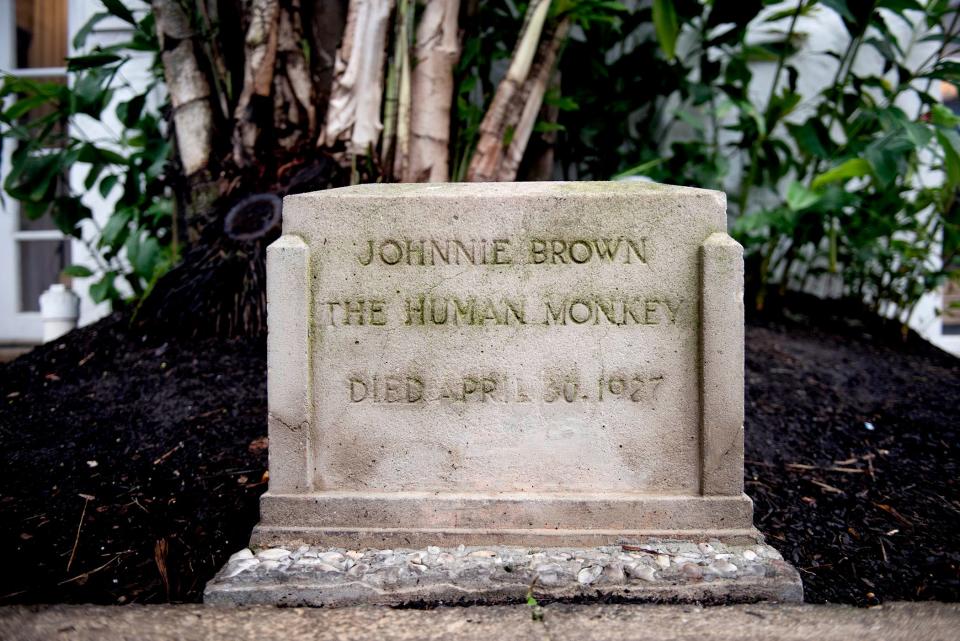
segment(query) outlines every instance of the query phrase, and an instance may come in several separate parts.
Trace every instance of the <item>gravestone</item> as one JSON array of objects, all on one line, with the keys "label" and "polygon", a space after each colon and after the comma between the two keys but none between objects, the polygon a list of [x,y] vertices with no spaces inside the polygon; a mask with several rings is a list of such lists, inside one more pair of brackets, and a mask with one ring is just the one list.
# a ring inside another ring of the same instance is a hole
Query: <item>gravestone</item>
[{"label": "gravestone", "polygon": [[[459,557],[503,569],[504,559],[538,577],[536,554],[581,560],[567,570],[575,590],[602,584],[612,563],[628,584],[624,553],[664,577],[684,569],[659,558],[700,557],[696,563],[759,564],[741,598],[799,598],[799,580],[752,527],[752,502],[743,492],[743,263],[741,247],[726,234],[725,196],[718,192],[645,183],[586,183],[366,185],[286,197],[282,237],[268,249],[268,309],[269,491],[261,498],[261,519],[251,545],[281,552],[236,557],[206,592],[209,602],[237,600],[229,588],[254,561],[279,564],[352,552],[338,570],[395,563],[377,550],[427,550],[423,566],[450,577]],[[326,583],[326,596],[292,596],[289,580],[281,586],[287,603],[354,602],[359,578],[339,601]],[[654,598],[704,598],[703,571],[670,581],[693,580],[686,593],[657,592]],[[277,592],[251,599],[261,580],[246,585],[246,601],[275,602]],[[736,569],[714,572],[721,585],[735,584]],[[584,567],[600,567],[594,580],[583,582]],[[424,594],[407,590],[400,578],[394,588],[414,599]],[[496,599],[496,589],[470,593]],[[390,581],[372,590],[382,597]],[[588,560],[607,553],[609,563]]]}]

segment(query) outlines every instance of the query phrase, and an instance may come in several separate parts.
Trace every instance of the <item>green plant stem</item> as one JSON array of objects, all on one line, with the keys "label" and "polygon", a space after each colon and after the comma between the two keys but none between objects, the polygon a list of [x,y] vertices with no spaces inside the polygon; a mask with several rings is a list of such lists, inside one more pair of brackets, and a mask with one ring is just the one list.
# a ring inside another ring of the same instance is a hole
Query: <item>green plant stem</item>
[{"label": "green plant stem", "polygon": [[[772,106],[776,93],[777,86],[786,61],[787,53],[787,47],[785,46],[778,57],[777,64],[772,80],[765,110],[765,121],[769,121]],[[795,31],[796,25],[804,7],[804,2],[801,0],[798,4],[791,18],[785,40],[788,44]]]},{"label": "green plant stem", "polygon": [[[832,93],[843,95],[845,87],[850,78],[853,67],[865,34],[869,26],[869,19],[864,24],[863,29],[852,38],[842,59],[832,84]],[[836,108],[832,110],[826,127],[826,135],[830,138],[832,128],[836,122],[841,100],[835,98]],[[820,165],[820,159],[816,159],[813,164],[813,170],[810,176],[811,180],[819,173]],[[871,3],[870,16],[876,9],[877,1]]]},{"label": "green plant stem", "polygon": [[[757,177],[757,167],[760,147],[765,141],[767,136],[777,124],[770,122],[772,114],[772,106],[776,91],[786,60],[788,49],[785,45],[778,56],[777,65],[772,80],[763,120],[767,131],[758,136],[751,146],[749,154],[749,167],[742,179],[738,199],[738,207],[740,216],[745,214],[751,190]],[[803,11],[804,1],[800,0],[791,17],[785,40],[788,44],[795,31],[798,20]]]},{"label": "green plant stem", "polygon": [[[949,27],[945,30],[943,39],[940,47],[935,53],[930,56],[918,67],[918,71],[923,69],[928,64],[941,60],[944,56],[946,51],[947,43],[952,42],[957,35],[954,31],[960,19],[960,10],[955,10]],[[928,79],[924,93],[929,94],[934,79],[932,77]]]}]

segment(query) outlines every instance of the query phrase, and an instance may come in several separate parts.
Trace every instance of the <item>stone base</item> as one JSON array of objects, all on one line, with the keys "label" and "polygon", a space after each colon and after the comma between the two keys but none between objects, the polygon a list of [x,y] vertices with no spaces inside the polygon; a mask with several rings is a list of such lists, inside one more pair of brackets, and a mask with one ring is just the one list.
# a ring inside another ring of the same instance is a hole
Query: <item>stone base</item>
[{"label": "stone base", "polygon": [[683,541],[651,541],[643,544],[588,548],[531,548],[498,546],[443,548],[431,546],[420,550],[354,550],[302,546],[297,549],[265,548],[255,554],[249,548],[236,553],[205,589],[204,600],[206,604],[231,605],[269,604],[286,606],[417,605],[488,604],[522,602],[530,595],[541,601],[596,599],[613,599],[635,602],[670,602],[725,603],[770,601],[786,603],[802,603],[802,586],[798,572],[772,548],[763,544],[742,545]]},{"label": "stone base", "polygon": [[424,548],[431,545],[483,545],[593,548],[651,539],[704,541],[713,539],[745,545],[760,541],[760,535],[753,526],[752,501],[746,496],[662,496],[628,493],[587,494],[561,493],[440,494],[428,492],[365,493],[328,491],[305,494],[280,494],[269,491],[261,496],[261,520],[252,533],[251,544],[257,547],[283,546],[293,550],[302,545],[355,549],[378,548]]}]

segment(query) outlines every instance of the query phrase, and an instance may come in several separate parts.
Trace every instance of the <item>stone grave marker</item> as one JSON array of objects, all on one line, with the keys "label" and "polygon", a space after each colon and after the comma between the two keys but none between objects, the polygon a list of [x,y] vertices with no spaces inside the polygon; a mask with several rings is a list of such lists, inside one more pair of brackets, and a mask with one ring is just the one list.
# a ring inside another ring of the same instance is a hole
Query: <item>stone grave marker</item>
[{"label": "stone grave marker", "polygon": [[[743,263],[741,247],[726,234],[726,196],[718,192],[645,183],[583,183],[362,185],[285,198],[282,237],[268,249],[268,353],[270,480],[251,545],[269,549],[236,557],[208,588],[207,601],[277,602],[323,604],[404,598],[444,600],[441,589],[372,580],[365,583],[356,566],[372,576],[395,561],[395,550],[421,550],[422,572],[399,563],[411,577],[437,570],[450,584],[451,564],[485,563],[502,570],[505,558],[546,585],[533,554],[565,554],[580,566],[558,564],[556,594],[599,586],[613,572],[608,593],[630,583],[630,553],[651,577],[647,598],[799,598],[797,574],[761,541],[752,523],[752,502],[743,492]],[[344,578],[326,577],[318,597],[315,573],[296,572],[300,593],[276,573],[322,557]],[[701,568],[721,564],[713,583],[669,560],[687,554]],[[516,597],[527,585],[516,580],[517,590],[470,588],[490,601]],[[731,559],[758,567],[746,584]],[[653,589],[658,573],[676,587]],[[232,592],[245,573],[253,583]],[[607,564],[593,557],[609,553]]]}]

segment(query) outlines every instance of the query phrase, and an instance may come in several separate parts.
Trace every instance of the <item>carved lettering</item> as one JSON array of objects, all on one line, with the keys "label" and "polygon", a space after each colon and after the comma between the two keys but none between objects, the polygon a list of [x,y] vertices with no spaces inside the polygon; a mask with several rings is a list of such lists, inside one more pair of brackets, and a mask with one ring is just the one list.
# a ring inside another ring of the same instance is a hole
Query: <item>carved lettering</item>
[{"label": "carved lettering", "polygon": [[665,380],[663,374],[644,372],[620,372],[600,376],[595,383],[582,379],[574,366],[563,373],[545,372],[538,378],[526,372],[511,372],[465,373],[461,375],[430,378],[416,372],[396,374],[354,374],[347,379],[347,392],[350,403],[370,403],[396,406],[408,404],[441,403],[448,404],[473,403],[529,403],[536,399],[548,404],[590,402],[627,402],[655,409],[658,390]]},{"label": "carved lettering", "polygon": [[[533,265],[582,265],[595,262],[626,264],[647,264],[647,238],[615,237],[611,238],[533,238],[517,242],[507,238],[484,239],[388,238],[366,240],[356,258],[360,265],[369,266],[374,263],[390,266],[487,265],[508,265],[522,263]],[[518,251],[525,246],[525,252]]]}]

